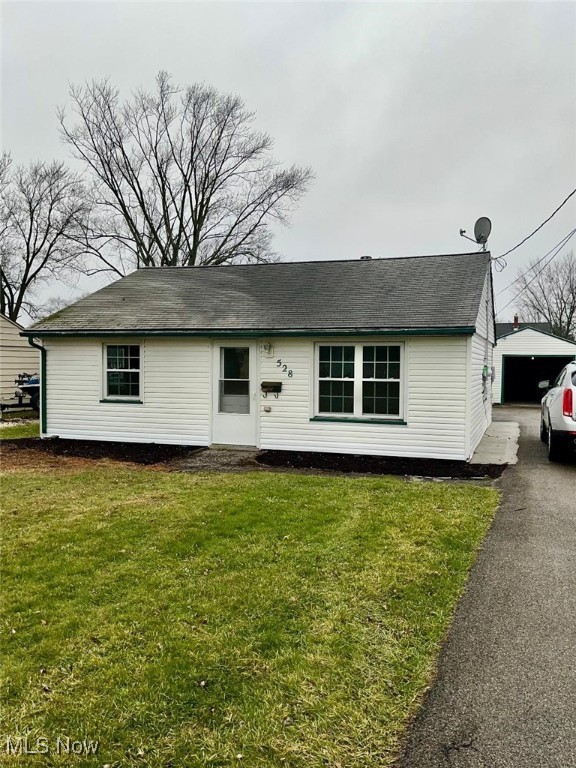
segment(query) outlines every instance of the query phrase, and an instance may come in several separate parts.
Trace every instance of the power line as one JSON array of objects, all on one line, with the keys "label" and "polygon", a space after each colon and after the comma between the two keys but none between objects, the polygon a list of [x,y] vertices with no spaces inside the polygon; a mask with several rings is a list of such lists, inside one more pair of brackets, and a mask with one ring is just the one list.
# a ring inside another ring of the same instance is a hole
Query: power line
[{"label": "power line", "polygon": [[558,243],[549,250],[546,254],[533,264],[531,264],[528,270],[520,275],[507,286],[499,291],[496,295],[500,295],[509,289],[516,283],[520,281],[525,274],[534,269],[550,255],[558,247],[562,248],[576,232],[576,228],[569,233]]},{"label": "power line", "polygon": [[[521,289],[500,311],[501,313],[520,296],[528,287],[549,265],[571,238],[576,233],[575,229],[561,244],[554,249],[555,251],[550,258],[538,272],[534,274],[531,278]],[[519,276],[521,279],[527,272]]]},{"label": "power line", "polygon": [[568,201],[576,192],[575,188],[550,215],[547,219],[540,224],[536,229],[516,245],[495,259],[497,261],[503,258],[518,248],[522,245],[541,229],[545,224],[549,222]]},{"label": "power line", "polygon": [[[534,274],[532,277],[522,288],[500,311],[501,313],[516,300],[528,287],[549,265],[571,238],[576,233],[576,229],[569,234],[561,244],[560,246],[557,246],[555,251],[548,261],[544,265],[541,270]],[[525,275],[525,272],[519,279]]]}]

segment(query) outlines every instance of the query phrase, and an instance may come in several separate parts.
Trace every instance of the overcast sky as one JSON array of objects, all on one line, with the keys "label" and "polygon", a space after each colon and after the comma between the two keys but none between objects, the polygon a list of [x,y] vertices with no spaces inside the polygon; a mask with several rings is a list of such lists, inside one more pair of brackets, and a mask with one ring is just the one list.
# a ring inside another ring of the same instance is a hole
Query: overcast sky
[{"label": "overcast sky", "polygon": [[[107,76],[124,91],[152,85],[158,70],[168,70],[181,85],[202,81],[242,96],[257,115],[257,127],[273,135],[276,158],[288,164],[310,165],[317,177],[288,228],[278,232],[274,247],[288,260],[357,258],[362,255],[389,257],[476,250],[458,235],[461,226],[471,232],[477,216],[490,216],[494,229],[489,245],[494,256],[502,253],[534,230],[576,186],[576,3],[460,2],[432,3],[248,2],[76,2],[4,2],[2,8],[2,144],[18,163],[36,159],[68,158],[68,149],[59,141],[55,107],[66,103],[69,84]],[[495,278],[497,291],[503,289],[530,258],[542,256],[576,225],[576,195],[541,232],[508,258],[509,266]],[[507,292],[497,298],[500,308],[515,294]],[[500,319],[510,319],[514,309],[512,304]]]}]

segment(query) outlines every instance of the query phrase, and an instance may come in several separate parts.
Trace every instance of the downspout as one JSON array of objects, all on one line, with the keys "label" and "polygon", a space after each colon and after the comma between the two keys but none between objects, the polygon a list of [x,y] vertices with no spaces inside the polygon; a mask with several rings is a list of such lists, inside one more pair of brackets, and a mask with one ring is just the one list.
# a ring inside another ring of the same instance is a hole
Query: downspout
[{"label": "downspout", "polygon": [[41,430],[41,436],[46,434],[47,419],[46,416],[46,350],[44,346],[36,343],[31,336],[28,336],[28,342],[30,346],[39,350],[40,350],[41,365],[40,380],[40,408]]}]

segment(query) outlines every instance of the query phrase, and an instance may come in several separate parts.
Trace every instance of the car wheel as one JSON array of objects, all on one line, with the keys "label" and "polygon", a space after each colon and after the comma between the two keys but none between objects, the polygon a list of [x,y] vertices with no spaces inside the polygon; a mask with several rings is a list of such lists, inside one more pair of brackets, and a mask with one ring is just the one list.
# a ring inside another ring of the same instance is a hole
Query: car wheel
[{"label": "car wheel", "polygon": [[548,431],[545,425],[545,422],[543,416],[541,416],[540,429],[540,439],[545,445],[548,441]]},{"label": "car wheel", "polygon": [[558,439],[555,433],[549,424],[548,431],[548,439],[547,443],[548,447],[548,459],[553,462],[560,461],[563,457],[563,453],[558,443]]}]

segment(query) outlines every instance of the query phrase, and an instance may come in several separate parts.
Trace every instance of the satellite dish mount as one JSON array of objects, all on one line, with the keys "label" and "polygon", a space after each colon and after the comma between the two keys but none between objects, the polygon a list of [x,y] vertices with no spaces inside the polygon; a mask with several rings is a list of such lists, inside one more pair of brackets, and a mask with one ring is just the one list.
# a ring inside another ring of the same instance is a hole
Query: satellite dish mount
[{"label": "satellite dish mount", "polygon": [[490,219],[486,217],[480,217],[476,222],[474,228],[474,239],[466,235],[466,230],[460,228],[460,236],[465,237],[465,238],[482,246],[482,250],[486,252],[486,246],[488,238],[491,232],[492,225]]}]

